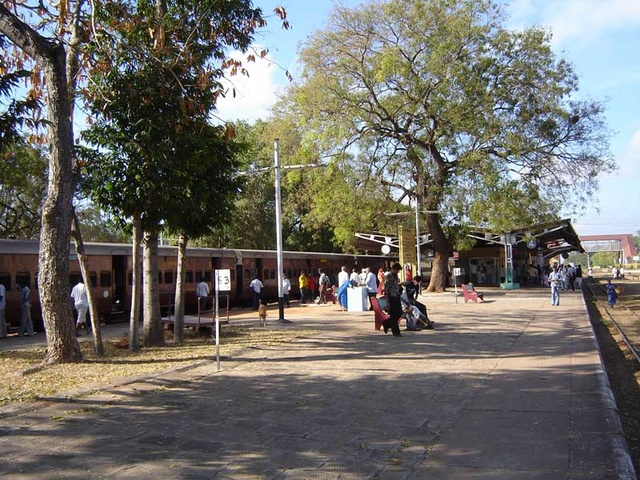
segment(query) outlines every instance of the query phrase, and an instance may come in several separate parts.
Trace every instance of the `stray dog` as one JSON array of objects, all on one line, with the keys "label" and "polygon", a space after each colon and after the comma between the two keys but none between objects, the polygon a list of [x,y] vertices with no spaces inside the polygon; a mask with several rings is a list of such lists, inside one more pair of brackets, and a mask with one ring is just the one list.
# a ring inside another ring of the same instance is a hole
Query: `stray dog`
[{"label": "stray dog", "polygon": [[261,301],[263,300],[259,300],[258,316],[259,316],[261,326],[266,326],[266,322],[267,312],[266,305]]}]

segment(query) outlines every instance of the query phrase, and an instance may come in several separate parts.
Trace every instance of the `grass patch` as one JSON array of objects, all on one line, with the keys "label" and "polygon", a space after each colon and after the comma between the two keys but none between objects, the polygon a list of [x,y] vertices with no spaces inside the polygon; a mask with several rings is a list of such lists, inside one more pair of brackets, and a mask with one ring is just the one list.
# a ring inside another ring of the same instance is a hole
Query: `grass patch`
[{"label": "grass patch", "polygon": [[[215,345],[211,336],[197,336],[185,334],[185,343],[179,346],[169,343],[164,347],[145,348],[134,353],[115,345],[123,340],[103,340],[105,352],[104,357],[96,357],[93,351],[93,343],[90,337],[79,338],[84,359],[82,363],[51,365],[42,365],[45,354],[44,347],[29,347],[0,352],[0,405],[4,405],[33,401],[39,398],[64,394],[85,388],[94,388],[119,382],[131,377],[144,376],[182,367],[203,360],[215,359]],[[282,329],[259,329],[230,326],[222,330],[220,336],[220,355],[229,356],[245,348],[277,345],[291,341],[295,338],[311,334],[310,330]]]}]

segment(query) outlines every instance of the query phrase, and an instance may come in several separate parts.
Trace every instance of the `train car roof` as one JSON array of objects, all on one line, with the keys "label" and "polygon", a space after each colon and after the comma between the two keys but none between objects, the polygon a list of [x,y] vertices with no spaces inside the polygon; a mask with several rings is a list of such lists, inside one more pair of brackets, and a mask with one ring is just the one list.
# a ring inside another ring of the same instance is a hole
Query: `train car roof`
[{"label": "train car roof", "polygon": [[[196,256],[217,258],[224,257],[275,258],[277,252],[273,250],[239,249],[192,247],[187,247],[187,256]],[[350,260],[358,258],[369,258],[384,261],[393,259],[392,257],[381,255],[365,255],[349,253],[333,253],[313,252],[283,251],[283,255],[288,259],[313,259],[328,258]],[[0,239],[0,254],[39,254],[39,240]],[[85,242],[85,250],[88,255],[132,255],[132,244]],[[177,246],[160,245],[157,253],[162,256],[177,256]],[[70,255],[75,255],[75,244],[70,242]]]}]

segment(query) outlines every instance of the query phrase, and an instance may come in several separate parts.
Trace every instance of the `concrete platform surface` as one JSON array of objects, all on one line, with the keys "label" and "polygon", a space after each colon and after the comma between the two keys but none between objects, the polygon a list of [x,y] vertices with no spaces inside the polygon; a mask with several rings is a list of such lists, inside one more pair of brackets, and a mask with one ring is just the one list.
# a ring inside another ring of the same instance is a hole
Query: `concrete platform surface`
[{"label": "concrete platform surface", "polygon": [[[233,358],[223,358],[221,372],[213,361],[186,371],[174,371],[126,385],[115,385],[72,402],[63,397],[32,404],[25,408],[0,410],[0,476],[4,479],[354,479],[440,479],[591,480],[635,478],[614,401],[609,390],[581,294],[563,293],[560,306],[551,306],[547,289],[498,290],[477,288],[485,293],[485,303],[467,303],[450,293],[423,296],[436,329],[404,333],[401,339],[374,330],[373,312],[343,312],[335,305],[297,307],[285,310],[289,325],[276,324],[277,309],[271,308],[268,328],[315,328],[314,334],[287,344],[246,350]],[[257,315],[245,312],[230,319],[250,324]]]}]

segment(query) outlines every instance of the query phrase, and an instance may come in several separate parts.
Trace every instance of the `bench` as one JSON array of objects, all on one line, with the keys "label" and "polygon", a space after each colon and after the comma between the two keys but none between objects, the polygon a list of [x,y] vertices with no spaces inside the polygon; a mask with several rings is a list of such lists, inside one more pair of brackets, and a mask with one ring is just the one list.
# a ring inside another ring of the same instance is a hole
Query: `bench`
[{"label": "bench", "polygon": [[467,303],[470,299],[476,303],[478,302],[478,298],[482,303],[483,299],[483,294],[476,291],[473,284],[469,283],[470,284],[463,284],[462,287],[465,303]]},{"label": "bench", "polygon": [[[380,330],[384,322],[391,317],[383,310],[377,297],[373,296],[369,298],[371,304],[374,311],[375,325],[375,330]],[[403,316],[398,319],[398,323],[405,317]]]}]

